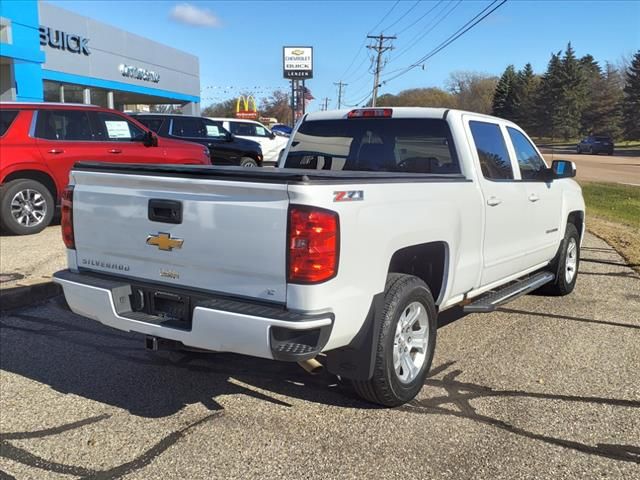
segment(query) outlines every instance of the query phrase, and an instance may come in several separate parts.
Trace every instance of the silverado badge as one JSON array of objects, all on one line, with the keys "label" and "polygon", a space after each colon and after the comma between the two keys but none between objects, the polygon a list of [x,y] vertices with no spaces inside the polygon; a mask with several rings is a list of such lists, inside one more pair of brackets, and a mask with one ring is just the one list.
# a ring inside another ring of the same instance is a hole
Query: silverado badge
[{"label": "silverado badge", "polygon": [[157,246],[161,250],[166,251],[170,251],[174,249],[174,248],[179,249],[182,247],[184,240],[177,238],[171,238],[171,235],[168,233],[163,233],[161,232],[156,235],[149,235],[146,240],[147,245]]}]

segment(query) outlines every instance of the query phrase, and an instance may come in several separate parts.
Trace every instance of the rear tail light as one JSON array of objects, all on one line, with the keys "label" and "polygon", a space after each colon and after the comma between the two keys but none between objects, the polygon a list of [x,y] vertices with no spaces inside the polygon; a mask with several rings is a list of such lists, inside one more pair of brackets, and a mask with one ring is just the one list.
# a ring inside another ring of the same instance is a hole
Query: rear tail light
[{"label": "rear tail light", "polygon": [[69,184],[62,192],[61,205],[61,227],[62,235],[65,246],[69,249],[75,249],[75,243],[73,223],[73,196],[74,186]]},{"label": "rear tail light", "polygon": [[351,110],[347,115],[348,119],[359,118],[392,118],[392,109],[388,108],[368,108],[366,109],[359,109]]},{"label": "rear tail light", "polygon": [[336,212],[313,207],[296,205],[289,208],[288,247],[288,283],[311,284],[324,282],[334,277],[337,273],[339,254],[339,220]]}]

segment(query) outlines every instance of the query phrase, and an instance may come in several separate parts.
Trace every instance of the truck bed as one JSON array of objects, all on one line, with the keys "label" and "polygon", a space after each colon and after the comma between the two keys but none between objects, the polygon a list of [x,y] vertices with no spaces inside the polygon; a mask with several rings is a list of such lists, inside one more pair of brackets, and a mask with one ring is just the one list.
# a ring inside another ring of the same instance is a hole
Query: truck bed
[{"label": "truck bed", "polygon": [[334,171],[328,170],[264,168],[247,168],[231,166],[177,165],[125,164],[97,162],[77,162],[73,169],[77,171],[92,171],[110,173],[152,176],[166,176],[184,178],[191,178],[285,184],[330,184],[363,183],[396,183],[419,182],[454,182],[471,181],[461,174],[429,174],[379,171]]}]

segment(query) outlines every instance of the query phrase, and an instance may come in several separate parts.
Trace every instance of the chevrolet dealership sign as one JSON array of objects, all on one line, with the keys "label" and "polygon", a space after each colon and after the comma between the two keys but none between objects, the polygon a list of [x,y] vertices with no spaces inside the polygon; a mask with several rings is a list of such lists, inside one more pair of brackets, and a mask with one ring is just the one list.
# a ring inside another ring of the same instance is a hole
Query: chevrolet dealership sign
[{"label": "chevrolet dealership sign", "polygon": [[283,47],[283,76],[287,79],[309,79],[313,77],[313,47]]}]

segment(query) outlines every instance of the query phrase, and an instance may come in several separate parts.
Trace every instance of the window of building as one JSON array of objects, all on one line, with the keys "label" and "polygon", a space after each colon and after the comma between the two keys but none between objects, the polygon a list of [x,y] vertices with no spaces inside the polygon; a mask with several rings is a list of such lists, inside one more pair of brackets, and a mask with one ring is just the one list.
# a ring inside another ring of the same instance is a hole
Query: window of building
[{"label": "window of building", "polygon": [[115,141],[128,142],[141,140],[144,136],[145,132],[134,124],[124,117],[113,113],[97,112],[95,114],[96,123],[95,127],[97,140],[106,141]]},{"label": "window of building", "polygon": [[62,102],[63,100],[60,95],[61,91],[61,83],[55,82],[45,80],[43,81],[44,95],[44,102]]},{"label": "window of building", "polygon": [[499,125],[491,123],[476,121],[470,121],[469,124],[480,162],[482,172],[484,177],[491,180],[514,179],[513,170],[506,146],[504,138]]},{"label": "window of building", "polygon": [[4,136],[13,122],[16,117],[18,113],[18,110],[10,110],[2,109],[0,112],[0,136]]},{"label": "window of building", "polygon": [[516,155],[522,179],[527,180],[534,180],[540,178],[540,172],[546,169],[546,165],[533,146],[523,134],[517,130],[507,126],[508,132],[512,142]]},{"label": "window of building", "polygon": [[87,113],[83,111],[75,110],[40,110],[38,113],[35,136],[39,138],[53,140],[89,141],[94,140]]}]

